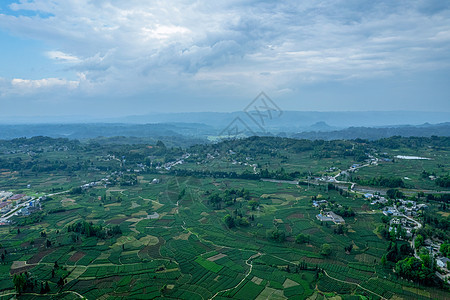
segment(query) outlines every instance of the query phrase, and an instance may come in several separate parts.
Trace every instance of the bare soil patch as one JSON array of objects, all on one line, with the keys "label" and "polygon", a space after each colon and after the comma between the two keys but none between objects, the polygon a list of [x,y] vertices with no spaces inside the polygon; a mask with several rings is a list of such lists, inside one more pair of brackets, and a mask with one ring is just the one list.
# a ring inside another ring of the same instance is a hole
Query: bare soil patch
[{"label": "bare soil patch", "polygon": [[78,261],[86,255],[86,253],[79,251],[75,253],[69,258],[69,261],[73,262],[77,262]]},{"label": "bare soil patch", "polygon": [[141,205],[134,201],[132,201],[131,205],[131,209],[133,209],[141,206]]},{"label": "bare soil patch", "polygon": [[263,280],[263,279],[260,278],[255,276],[256,277],[253,277],[251,281],[255,283],[256,284],[260,285]]},{"label": "bare soil patch", "polygon": [[285,228],[287,232],[292,232],[292,228],[289,224],[285,224]]},{"label": "bare soil patch", "polygon": [[15,269],[11,269],[10,271],[11,276],[12,275],[24,272],[35,267],[34,265],[29,265],[19,268]]},{"label": "bare soil patch", "polygon": [[55,251],[57,249],[48,249],[40,251],[27,261],[27,264],[35,264],[41,261],[42,258],[51,253]]},{"label": "bare soil patch", "polygon": [[299,285],[298,283],[288,278],[287,278],[283,284],[283,287],[286,288],[287,288]]},{"label": "bare soil patch", "polygon": [[308,229],[303,232],[310,235],[311,235],[315,234],[321,231],[319,230],[321,229],[315,228],[310,228],[312,229]]},{"label": "bare soil patch", "polygon": [[295,219],[304,218],[304,214],[300,213],[295,213],[290,215],[286,218],[289,219]]},{"label": "bare soil patch", "polygon": [[156,223],[167,224],[173,222],[173,220],[171,219],[160,219],[156,221]]},{"label": "bare soil patch", "polygon": [[173,239],[178,240],[188,240],[190,235],[191,235],[191,232],[187,232],[189,233],[180,234],[180,235],[173,238]]},{"label": "bare soil patch", "polygon": [[16,269],[21,268],[26,266],[26,261],[14,261],[11,267],[11,269]]},{"label": "bare soil patch", "polygon": [[116,225],[120,224],[129,218],[116,218],[118,219],[113,219],[106,222],[107,224],[111,224]]},{"label": "bare soil patch", "polygon": [[226,254],[220,253],[211,257],[207,258],[207,260],[213,262],[227,256]]},{"label": "bare soil patch", "polygon": [[63,207],[66,207],[71,206],[76,204],[76,201],[73,199],[67,198],[62,200],[61,199],[61,203]]}]

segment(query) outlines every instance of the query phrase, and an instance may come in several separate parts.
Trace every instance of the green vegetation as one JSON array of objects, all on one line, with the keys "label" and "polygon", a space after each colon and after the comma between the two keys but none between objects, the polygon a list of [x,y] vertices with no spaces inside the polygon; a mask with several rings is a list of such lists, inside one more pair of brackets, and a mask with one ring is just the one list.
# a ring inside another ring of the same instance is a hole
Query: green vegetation
[{"label": "green vegetation", "polygon": [[[315,141],[265,137],[254,137],[242,140],[229,140],[214,144],[196,145],[185,149],[168,147],[162,142],[135,145],[120,143],[84,142],[39,137],[0,142],[0,189],[39,198],[42,209],[27,215],[13,216],[13,224],[0,227],[0,294],[21,293],[20,297],[32,297],[30,293],[72,297],[77,293],[89,299],[106,298],[138,298],[207,299],[300,298],[341,297],[345,299],[413,298],[448,299],[448,286],[433,275],[437,269],[433,257],[425,253],[427,239],[446,241],[439,247],[443,255],[449,256],[449,189],[429,177],[444,178],[448,175],[449,138],[393,138],[374,141]],[[382,212],[385,206],[402,206],[399,199],[425,204],[412,218],[422,224],[407,235],[401,224],[393,224],[395,217]],[[319,221],[316,216],[329,211],[341,216],[345,222]],[[375,200],[363,198],[367,191],[387,197],[386,204],[370,203]],[[434,159],[404,162],[396,155],[415,155]],[[360,166],[352,170],[354,163]]]},{"label": "green vegetation", "polygon": [[325,256],[329,256],[331,254],[332,250],[331,246],[328,244],[324,244],[321,246],[320,253],[321,255]]},{"label": "green vegetation", "polygon": [[423,283],[430,283],[434,276],[433,270],[426,266],[421,260],[414,257],[409,257],[397,262],[395,268],[396,272],[401,276],[403,276],[409,279]]},{"label": "green vegetation", "polygon": [[450,243],[443,243],[442,245],[441,243],[440,250],[441,252],[444,256],[449,257],[450,257]]},{"label": "green vegetation", "polygon": [[199,257],[194,261],[198,263],[206,269],[215,273],[217,273],[224,267],[211,261],[209,261],[203,258],[203,257]]}]

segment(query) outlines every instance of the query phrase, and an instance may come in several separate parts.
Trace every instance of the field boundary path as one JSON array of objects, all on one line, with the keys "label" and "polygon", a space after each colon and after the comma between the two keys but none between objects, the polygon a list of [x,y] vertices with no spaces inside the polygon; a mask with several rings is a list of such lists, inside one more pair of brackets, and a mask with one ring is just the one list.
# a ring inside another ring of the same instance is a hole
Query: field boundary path
[{"label": "field boundary path", "polygon": [[[45,296],[59,296],[62,294],[66,293],[70,293],[74,294],[80,298],[83,299],[88,299],[77,292],[68,290],[69,291],[64,291],[60,293],[52,294],[47,293],[47,294],[30,293],[26,293],[22,295],[31,295],[44,297]],[[0,293],[0,297],[10,296],[17,296],[17,292],[15,291],[11,292],[7,291],[4,291],[7,293]]]},{"label": "field boundary path", "polygon": [[364,290],[373,294],[382,299],[386,300],[388,299],[366,288],[361,286],[360,284],[343,280],[338,279],[331,276],[324,270],[322,268],[323,273],[328,277],[332,279],[343,283],[355,285]]},{"label": "field boundary path", "polygon": [[[248,273],[245,276],[236,286],[223,290],[219,291],[210,298],[211,299],[213,299],[220,293],[226,292],[232,290],[236,288],[243,283],[250,274],[251,274],[253,265],[252,264],[252,260],[264,254],[260,253],[258,253],[251,256],[247,259],[245,263],[249,266],[250,266]],[[250,264],[249,262],[250,260]]]}]

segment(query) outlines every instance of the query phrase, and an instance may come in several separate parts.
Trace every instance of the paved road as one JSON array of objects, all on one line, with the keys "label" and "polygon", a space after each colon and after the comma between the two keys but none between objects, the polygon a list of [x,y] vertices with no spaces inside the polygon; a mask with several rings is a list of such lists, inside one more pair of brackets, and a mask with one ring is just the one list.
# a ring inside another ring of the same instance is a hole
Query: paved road
[{"label": "paved road", "polygon": [[[33,198],[25,202],[21,203],[17,205],[12,209],[6,213],[2,216],[0,218],[0,222],[6,222],[13,216],[17,215],[18,211],[22,208],[26,207],[31,201],[35,200],[35,198]],[[13,211],[15,211],[14,213],[10,213]]]},{"label": "paved road", "polygon": [[[33,198],[17,205],[12,209],[11,210],[0,217],[0,222],[6,222],[12,217],[18,214],[18,211],[22,208],[26,207],[32,201],[36,200],[36,198]],[[71,190],[67,190],[65,191],[59,192],[46,195],[43,197],[51,197],[57,195],[67,193]],[[11,211],[16,211],[13,213],[11,213]]]},{"label": "paved road", "polygon": [[263,181],[277,183],[282,183],[298,185],[299,183],[299,181],[280,180],[273,179],[261,178],[261,181]]}]

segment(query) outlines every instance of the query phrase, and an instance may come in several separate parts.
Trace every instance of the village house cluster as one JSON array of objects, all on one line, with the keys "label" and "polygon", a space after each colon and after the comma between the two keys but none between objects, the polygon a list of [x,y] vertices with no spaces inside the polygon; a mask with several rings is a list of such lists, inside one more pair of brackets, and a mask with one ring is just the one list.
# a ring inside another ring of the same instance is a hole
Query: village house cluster
[{"label": "village house cluster", "polygon": [[0,191],[0,215],[1,213],[0,221],[0,225],[8,225],[10,222],[10,218],[14,215],[24,215],[26,216],[32,213],[41,209],[40,201],[44,199],[41,197],[36,199],[36,198],[22,194],[14,194],[11,192],[4,191]]},{"label": "village house cluster", "polygon": [[416,201],[407,200],[403,200],[399,199],[401,200],[396,200],[401,204],[399,205],[394,204],[393,206],[388,206],[383,209],[383,213],[387,216],[416,216],[420,210],[425,209],[428,207],[426,204],[417,204]]}]

